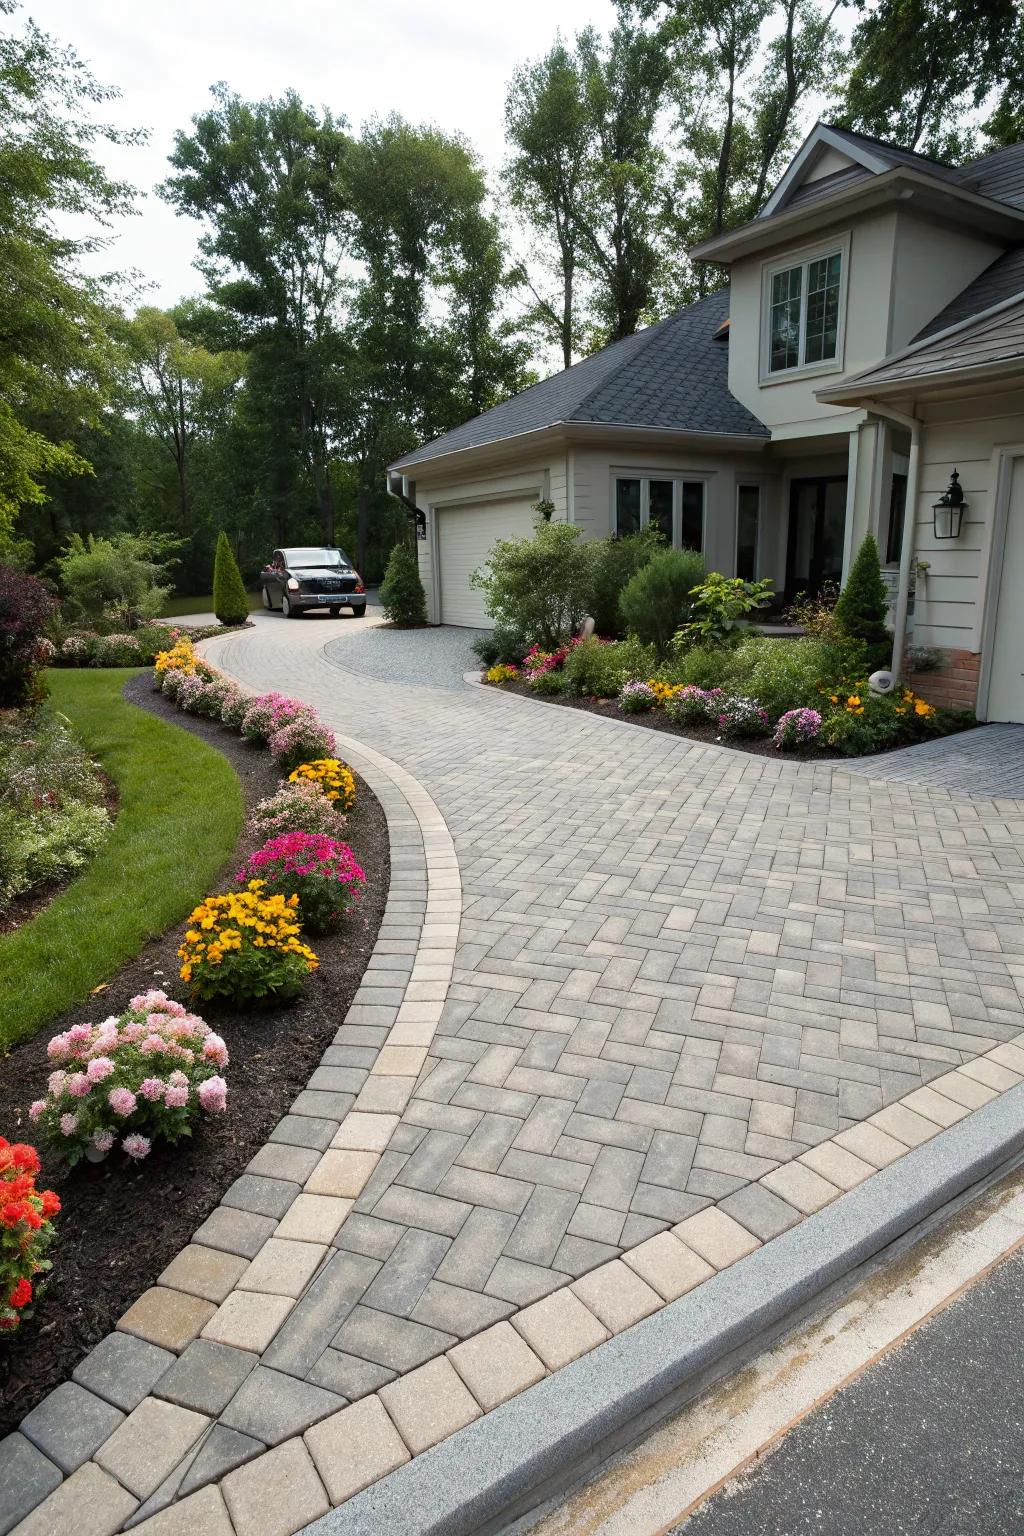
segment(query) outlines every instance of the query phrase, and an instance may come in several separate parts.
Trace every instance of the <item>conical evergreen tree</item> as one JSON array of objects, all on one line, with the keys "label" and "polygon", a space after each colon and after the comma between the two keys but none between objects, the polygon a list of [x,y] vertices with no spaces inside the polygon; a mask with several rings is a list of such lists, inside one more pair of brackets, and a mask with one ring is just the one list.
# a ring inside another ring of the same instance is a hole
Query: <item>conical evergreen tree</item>
[{"label": "conical evergreen tree", "polygon": [[886,650],[891,644],[892,637],[885,623],[889,604],[887,590],[881,575],[879,551],[875,539],[869,533],[861,544],[835,609],[835,617],[848,634],[867,643],[874,664],[884,664]]},{"label": "conical evergreen tree", "polygon": [[219,622],[224,625],[238,625],[246,622],[249,615],[248,598],[236,559],[226,534],[222,529],[218,537],[215,554],[213,582],[214,611]]},{"label": "conical evergreen tree", "polygon": [[404,541],[395,545],[389,558],[386,573],[380,588],[380,597],[385,616],[391,623],[401,627],[421,626],[427,622],[425,593],[420,576],[415,552]]}]

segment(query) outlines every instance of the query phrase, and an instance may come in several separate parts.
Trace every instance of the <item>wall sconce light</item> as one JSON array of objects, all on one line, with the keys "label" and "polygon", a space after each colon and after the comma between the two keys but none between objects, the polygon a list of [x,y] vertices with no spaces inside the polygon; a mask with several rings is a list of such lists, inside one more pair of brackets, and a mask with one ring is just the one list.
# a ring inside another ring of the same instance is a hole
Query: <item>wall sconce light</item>
[{"label": "wall sconce light", "polygon": [[955,539],[959,536],[966,507],[963,490],[959,483],[958,471],[954,468],[952,472],[949,487],[942,497],[933,506],[933,525],[936,539]]}]

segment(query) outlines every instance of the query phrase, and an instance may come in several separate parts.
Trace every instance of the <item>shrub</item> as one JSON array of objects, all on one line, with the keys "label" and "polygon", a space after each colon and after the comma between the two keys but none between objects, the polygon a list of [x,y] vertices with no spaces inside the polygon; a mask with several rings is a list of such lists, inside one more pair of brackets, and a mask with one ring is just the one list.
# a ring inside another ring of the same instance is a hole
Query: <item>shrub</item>
[{"label": "shrub", "polygon": [[49,1271],[52,1266],[45,1254],[54,1236],[52,1219],[61,1209],[60,1199],[52,1190],[37,1190],[35,1179],[41,1167],[36,1149],[25,1143],[12,1144],[0,1136],[0,1331],[13,1332],[31,1312],[36,1277]]},{"label": "shrub", "polygon": [[84,1154],[90,1161],[101,1161],[119,1140],[122,1150],[135,1162],[147,1156],[155,1139],[174,1143],[191,1134],[191,1124],[200,1112],[221,1112],[225,1109],[227,1086],[220,1073],[229,1060],[226,1046],[204,1021],[156,989],[132,998],[127,1009],[96,1026],[81,1023],[52,1038],[46,1051],[55,1068],[49,1076],[47,1096],[31,1105],[30,1117],[40,1125],[52,1145],[74,1165]]},{"label": "shrub", "polygon": [[318,964],[315,954],[300,938],[297,896],[265,895],[262,881],[252,880],[245,890],[210,896],[191,913],[185,938],[178,950],[181,977],[189,986],[194,996],[206,999],[219,998],[232,1005],[256,1001],[288,1002],[300,994],[308,975]]},{"label": "shrub", "polygon": [[674,635],[690,617],[692,600],[690,594],[705,574],[702,557],[694,551],[663,549],[636,572],[623,591],[620,600],[620,613],[626,629],[645,643],[653,645],[660,656],[665,654]]},{"label": "shrub", "polygon": [[250,856],[236,877],[238,882],[262,881],[265,895],[297,896],[299,917],[303,927],[313,934],[324,934],[336,928],[353,905],[359,900],[365,886],[365,875],[348,845],[331,837],[296,831],[271,839]]},{"label": "shrub", "polygon": [[528,642],[516,631],[505,626],[497,625],[493,630],[477,638],[472,644],[472,648],[485,668],[500,664],[515,664],[520,661],[528,647]]},{"label": "shrub", "polygon": [[426,600],[415,551],[403,540],[392,548],[379,593],[384,614],[388,621],[399,627],[412,627],[421,626],[427,623]]},{"label": "shrub", "polygon": [[57,610],[56,599],[41,581],[8,565],[0,565],[0,708],[22,708],[42,696],[38,675],[43,659],[40,646],[47,625]]},{"label": "shrub", "polygon": [[154,676],[160,680],[160,691],[174,703],[178,703],[181,689],[196,675],[176,668],[161,674],[155,672]]},{"label": "shrub", "polygon": [[272,735],[269,742],[270,751],[276,765],[281,773],[288,773],[300,763],[334,757],[337,746],[335,735],[313,714],[306,716],[300,716],[283,726]]},{"label": "shrub", "polygon": [[619,608],[622,593],[634,575],[665,547],[661,532],[651,524],[638,532],[619,538],[599,540],[591,544],[592,584],[590,611],[598,635],[619,638],[625,633]]},{"label": "shrub", "polygon": [[[582,639],[567,657],[564,667],[567,689],[579,695],[610,698],[617,695],[622,684],[624,673],[621,655],[622,647],[599,638],[595,635]],[[631,674],[648,669],[634,666]]]},{"label": "shrub", "polygon": [[158,616],[172,588],[160,583],[182,542],[162,533],[121,533],[108,538],[73,534],[57,563],[71,616],[123,629],[135,627],[141,620]]},{"label": "shrub", "polygon": [[224,725],[239,732],[243,720],[252,702],[252,696],[245,693],[236,686],[227,691],[222,701],[220,718]]},{"label": "shrub", "polygon": [[665,714],[669,720],[678,725],[690,725],[717,721],[725,696],[721,688],[705,689],[692,685],[677,686],[672,698],[665,702]]},{"label": "shrub", "polygon": [[178,637],[175,631],[165,626],[147,622],[132,634],[137,647],[140,661],[144,665],[152,665],[160,653],[173,647]]},{"label": "shrub", "polygon": [[878,546],[870,533],[862,542],[836,606],[835,618],[847,634],[864,642],[869,647],[869,665],[883,665],[891,653],[892,637],[887,629],[888,593],[882,577]]},{"label": "shrub", "polygon": [[498,664],[489,668],[486,673],[486,682],[493,685],[501,685],[519,678],[519,670],[516,666],[508,664]]},{"label": "shrub", "polygon": [[724,699],[720,706],[716,722],[722,735],[728,737],[755,737],[765,734],[770,726],[770,716],[757,699],[736,695]]},{"label": "shrub", "polygon": [[623,712],[628,714],[648,712],[653,709],[656,701],[655,693],[647,682],[634,679],[625,683],[620,692],[618,700],[619,706]]},{"label": "shrub", "polygon": [[867,652],[862,642],[845,637],[831,640],[808,637],[790,639],[751,635],[742,639],[734,650],[729,653],[720,676],[732,689],[757,698],[774,718],[791,709],[818,706],[823,692],[836,691],[845,683],[863,675]]},{"label": "shrub", "polygon": [[237,692],[232,682],[219,673],[204,682],[203,689],[194,702],[193,713],[218,721],[222,720],[222,713],[225,699]]},{"label": "shrub", "polygon": [[213,577],[213,600],[214,612],[220,624],[227,626],[244,624],[249,616],[248,598],[235,556],[225,532],[220,530],[216,544]]},{"label": "shrub", "polygon": [[664,675],[677,684],[695,686],[706,689],[720,685],[734,664],[734,653],[714,644],[678,645],[673,644],[670,648],[670,659],[663,668]]},{"label": "shrub", "polygon": [[22,817],[0,809],[0,912],[15,898],[40,887],[66,880],[80,872],[99,849],[110,832],[110,818],[102,806],[73,801],[62,807],[49,806]]},{"label": "shrub", "polygon": [[158,652],[155,658],[154,667],[156,678],[163,680],[169,672],[191,673],[208,670],[196,653],[190,639],[186,636],[179,636],[169,650]]},{"label": "shrub", "polygon": [[822,724],[822,717],[818,711],[810,708],[799,708],[785,712],[778,720],[773,735],[773,744],[781,750],[791,750],[806,746],[815,741],[820,735]]},{"label": "shrub", "polygon": [[288,776],[288,782],[293,783],[308,782],[317,784],[327,799],[346,812],[351,810],[355,802],[356,794],[355,779],[349,767],[340,759],[331,757],[300,763]]},{"label": "shrub", "polygon": [[88,664],[97,639],[95,635],[87,633],[68,635],[60,644],[58,658],[61,664],[69,666],[84,666]]},{"label": "shrub", "polygon": [[282,785],[276,794],[261,801],[253,808],[247,823],[247,831],[252,838],[261,842],[293,832],[299,832],[339,839],[346,825],[346,817],[325,795],[319,783],[307,780]]},{"label": "shrub", "polygon": [[500,627],[515,632],[551,651],[578,630],[587,611],[591,593],[591,560],[588,546],[582,542],[581,529],[570,524],[541,522],[532,538],[499,541],[495,544],[484,567],[473,573],[470,584],[484,592],[487,611]]},{"label": "shrub", "polygon": [[529,684],[531,691],[542,696],[553,696],[566,692],[566,680],[563,672],[556,670],[550,670],[536,673],[529,678]]},{"label": "shrub", "polygon": [[315,719],[314,710],[309,706],[275,691],[252,699],[241,721],[241,733],[244,738],[260,745],[267,745],[271,737],[284,726],[300,718]]},{"label": "shrub", "polygon": [[770,601],[772,584],[771,580],[751,582],[738,577],[729,579],[717,572],[711,572],[692,591],[692,618],[677,637],[684,643],[723,644],[732,639],[743,629],[749,627],[750,616]]},{"label": "shrub", "polygon": [[142,655],[138,642],[133,634],[112,633],[98,636],[92,653],[91,664],[102,667],[125,667],[141,665]]}]

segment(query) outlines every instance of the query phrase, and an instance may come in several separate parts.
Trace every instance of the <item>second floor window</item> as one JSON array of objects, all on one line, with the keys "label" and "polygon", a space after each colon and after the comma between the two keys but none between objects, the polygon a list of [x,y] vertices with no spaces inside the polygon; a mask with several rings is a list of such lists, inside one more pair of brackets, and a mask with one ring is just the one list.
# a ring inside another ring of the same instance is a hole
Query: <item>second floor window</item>
[{"label": "second floor window", "polygon": [[842,255],[837,251],[773,272],[770,277],[768,332],[769,372],[774,373],[830,361],[836,358],[838,351]]}]

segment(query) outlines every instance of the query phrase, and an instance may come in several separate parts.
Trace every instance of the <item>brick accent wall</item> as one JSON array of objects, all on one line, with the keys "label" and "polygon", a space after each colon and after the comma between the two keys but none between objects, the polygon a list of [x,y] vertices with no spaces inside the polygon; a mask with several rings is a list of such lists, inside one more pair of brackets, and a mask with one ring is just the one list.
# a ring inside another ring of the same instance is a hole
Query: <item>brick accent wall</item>
[{"label": "brick accent wall", "polygon": [[943,649],[943,663],[938,670],[908,674],[906,683],[931,704],[970,709],[975,707],[977,695],[981,657],[980,653],[953,649]]}]

